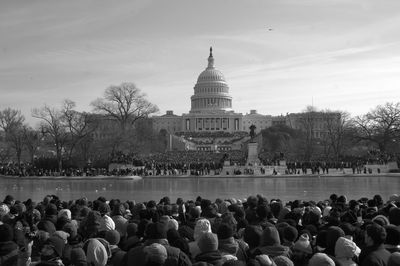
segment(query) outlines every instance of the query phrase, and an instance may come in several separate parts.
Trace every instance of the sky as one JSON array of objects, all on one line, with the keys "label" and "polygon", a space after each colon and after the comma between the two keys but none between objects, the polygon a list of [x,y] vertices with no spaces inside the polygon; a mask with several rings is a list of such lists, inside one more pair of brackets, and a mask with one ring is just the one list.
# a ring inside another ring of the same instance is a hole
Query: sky
[{"label": "sky", "polygon": [[71,1],[39,0],[34,1],[2,0],[0,4],[0,110],[9,107],[20,110],[25,116],[28,123],[33,124],[39,122],[30,116],[32,109],[46,105],[60,107],[64,98],[76,102],[79,111],[92,111],[91,102],[102,96],[106,87],[132,81],[146,95],[148,100],[159,107],[161,115],[170,110],[179,115],[190,111],[190,99],[198,76],[207,66],[209,47],[213,47],[216,68],[223,73],[229,86],[235,112],[246,114],[253,108],[261,114],[272,115],[301,112],[311,105],[320,110],[348,111],[352,116],[365,114],[377,106],[390,102],[399,102],[400,95],[400,1],[396,0],[277,0],[201,0],[119,1],[91,0]]}]

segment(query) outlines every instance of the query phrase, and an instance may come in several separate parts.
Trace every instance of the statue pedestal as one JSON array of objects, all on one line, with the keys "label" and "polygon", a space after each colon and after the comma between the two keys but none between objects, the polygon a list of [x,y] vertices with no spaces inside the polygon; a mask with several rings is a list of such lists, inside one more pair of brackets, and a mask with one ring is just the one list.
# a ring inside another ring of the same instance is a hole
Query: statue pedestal
[{"label": "statue pedestal", "polygon": [[246,165],[249,165],[250,164],[254,166],[256,165],[260,165],[260,161],[258,157],[258,143],[254,142],[249,142],[248,145],[248,156],[247,160]]}]

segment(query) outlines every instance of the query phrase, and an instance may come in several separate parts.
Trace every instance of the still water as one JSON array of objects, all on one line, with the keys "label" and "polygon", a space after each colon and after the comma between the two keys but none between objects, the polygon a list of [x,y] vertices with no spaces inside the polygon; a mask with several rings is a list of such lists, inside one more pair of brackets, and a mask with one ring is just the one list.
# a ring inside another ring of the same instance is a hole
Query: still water
[{"label": "still water", "polygon": [[268,199],[279,198],[285,201],[298,199],[309,200],[322,200],[328,198],[330,194],[335,193],[341,195],[346,195],[348,199],[358,199],[365,196],[372,197],[376,194],[380,194],[386,201],[391,194],[400,194],[400,176],[381,176],[344,176],[336,177],[332,176],[324,177],[309,176],[285,177],[260,177],[209,178],[181,177],[177,178],[165,177],[156,177],[134,180],[101,179],[89,180],[76,179],[72,180],[25,178],[14,178],[0,177],[0,201],[9,193],[17,199],[24,200],[30,198],[35,201],[41,201],[45,195],[57,195],[63,200],[76,199],[85,196],[92,200],[102,196],[108,199],[117,198],[124,200],[146,201],[152,199],[157,201],[164,196],[169,196],[174,202],[178,196],[184,199],[193,199],[200,196],[214,200],[218,198],[245,198],[250,195],[262,194]]}]

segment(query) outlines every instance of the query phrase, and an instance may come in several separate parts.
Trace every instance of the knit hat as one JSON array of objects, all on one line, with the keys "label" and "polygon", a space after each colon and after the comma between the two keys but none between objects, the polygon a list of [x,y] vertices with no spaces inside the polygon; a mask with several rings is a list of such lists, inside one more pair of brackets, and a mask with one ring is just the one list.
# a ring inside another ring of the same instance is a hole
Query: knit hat
[{"label": "knit hat", "polygon": [[89,264],[93,263],[94,266],[104,266],[107,264],[108,256],[105,246],[97,239],[89,239],[89,244],[88,242],[86,257],[87,255],[87,263]]},{"label": "knit hat", "polygon": [[375,216],[373,219],[372,217],[372,221],[382,226],[384,226],[390,224],[389,220],[388,219],[388,218],[383,215],[379,215]]},{"label": "knit hat", "polygon": [[305,233],[303,233],[295,243],[293,247],[293,249],[307,254],[311,254],[313,253],[311,245],[309,239],[309,235]]},{"label": "knit hat", "polygon": [[308,266],[335,266],[335,263],[327,254],[323,253],[315,253],[309,261],[309,262]]},{"label": "knit hat", "polygon": [[50,204],[46,207],[45,212],[45,214],[48,216],[55,215],[59,214],[58,213],[56,205],[52,204]]},{"label": "knit hat", "polygon": [[146,255],[146,260],[148,265],[154,265],[152,264],[159,265],[163,265],[167,258],[167,252],[166,248],[162,245],[158,243],[154,243],[150,245],[143,248]]},{"label": "knit hat", "polygon": [[100,223],[99,231],[104,231],[115,230],[115,223],[112,219],[112,218],[107,215],[105,215],[101,217],[99,221]]},{"label": "knit hat", "polygon": [[103,215],[110,212],[110,208],[108,204],[104,202],[99,201],[101,202],[99,202],[98,211],[99,211],[101,215]]},{"label": "knit hat", "polygon": [[50,222],[52,221],[47,220],[43,220],[39,222],[37,226],[39,230],[42,230],[48,232],[50,235],[53,234],[56,230],[54,223]]},{"label": "knit hat", "polygon": [[298,235],[298,230],[294,227],[289,225],[289,226],[284,227],[283,231],[283,235],[284,239],[285,239],[290,242],[294,242],[297,239]]},{"label": "knit hat", "polygon": [[178,221],[174,219],[170,219],[168,222],[167,227],[169,229],[173,229],[177,230],[179,229],[179,225]]},{"label": "knit hat", "polygon": [[71,220],[71,211],[68,209],[61,209],[58,213],[58,218],[63,217],[68,218],[66,219]]},{"label": "knit hat", "polygon": [[164,223],[166,226],[171,218],[168,216],[168,215],[164,215],[160,217],[159,222]]},{"label": "knit hat", "polygon": [[0,243],[3,242],[5,242],[12,241],[14,237],[13,228],[8,224],[1,224],[0,227]]},{"label": "knit hat", "polygon": [[339,258],[344,258],[349,259],[347,258],[352,258],[355,256],[357,248],[356,244],[351,240],[348,239],[344,237],[340,237],[337,241],[335,247],[335,257],[341,259]]},{"label": "knit hat", "polygon": [[86,255],[83,249],[79,247],[76,247],[72,249],[70,255],[71,260],[71,264],[75,266],[87,266],[87,262]]},{"label": "knit hat", "polygon": [[387,234],[387,235],[385,243],[391,245],[400,245],[400,228],[397,226],[391,224],[384,226],[386,230]]},{"label": "knit hat", "polygon": [[136,234],[138,230],[138,225],[135,223],[128,223],[127,226],[127,236],[130,237],[136,235]]},{"label": "knit hat", "polygon": [[373,223],[366,227],[366,231],[367,235],[371,237],[371,238],[374,242],[375,245],[379,245],[385,242],[387,235],[385,228],[377,224]]},{"label": "knit hat", "polygon": [[55,231],[52,235],[52,236],[56,236],[62,239],[66,245],[68,237],[70,236],[69,233],[66,232],[61,230],[57,230],[59,231]]},{"label": "knit hat", "polygon": [[288,257],[280,255],[281,256],[277,256],[273,258],[274,263],[275,261],[276,266],[294,266],[293,260],[292,262]]},{"label": "knit hat", "polygon": [[332,208],[331,206],[326,206],[323,211],[323,215],[324,217],[329,216],[330,212]]},{"label": "knit hat", "polygon": [[226,239],[232,237],[234,233],[232,228],[229,224],[223,223],[218,227],[217,234],[219,239]]},{"label": "knit hat", "polygon": [[216,251],[218,248],[218,239],[217,235],[210,232],[204,232],[200,237],[197,242],[197,244],[199,248],[202,253],[213,251]]},{"label": "knit hat", "polygon": [[57,255],[61,257],[63,253],[63,250],[65,246],[65,240],[59,236],[57,235],[51,235],[46,242],[46,244],[52,247],[56,253]]},{"label": "knit hat", "polygon": [[199,207],[192,207],[189,209],[189,213],[190,217],[195,219],[196,218],[200,217],[201,212],[201,208]]},{"label": "knit hat", "polygon": [[76,225],[70,222],[66,224],[65,224],[62,229],[67,233],[68,233],[70,238],[75,238],[77,235],[77,226],[74,226]]},{"label": "knit hat", "polygon": [[244,231],[244,241],[249,245],[250,249],[257,247],[260,243],[262,232],[261,228],[262,227],[250,225],[252,226],[247,226]]},{"label": "knit hat", "polygon": [[194,229],[194,239],[197,240],[200,236],[203,233],[207,232],[211,232],[211,225],[208,219],[198,219],[196,223]]},{"label": "knit hat", "polygon": [[395,252],[391,254],[388,261],[387,266],[396,266],[400,265],[400,252]]},{"label": "knit hat", "polygon": [[280,240],[278,230],[275,228],[277,227],[267,227],[263,230],[260,243],[260,246],[271,246],[278,245],[280,244]]},{"label": "knit hat", "polygon": [[118,244],[120,241],[120,233],[116,230],[110,230],[105,233],[105,240],[107,240],[108,241],[110,245],[118,245]]},{"label": "knit hat", "polygon": [[147,225],[145,232],[145,236],[149,239],[165,239],[167,238],[166,231],[167,233],[166,225],[162,223],[158,222],[154,223],[151,223]]}]

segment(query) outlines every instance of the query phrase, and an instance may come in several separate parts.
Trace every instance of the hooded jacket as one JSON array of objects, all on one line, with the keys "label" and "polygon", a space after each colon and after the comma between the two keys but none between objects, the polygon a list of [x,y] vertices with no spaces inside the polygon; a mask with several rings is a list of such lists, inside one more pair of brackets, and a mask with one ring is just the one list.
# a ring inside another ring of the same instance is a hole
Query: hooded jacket
[{"label": "hooded jacket", "polygon": [[261,253],[267,255],[271,257],[274,257],[282,255],[283,256],[290,257],[290,248],[286,246],[281,245],[280,243],[280,239],[278,231],[275,227],[266,227],[263,231],[260,243],[260,247],[258,249]]}]

